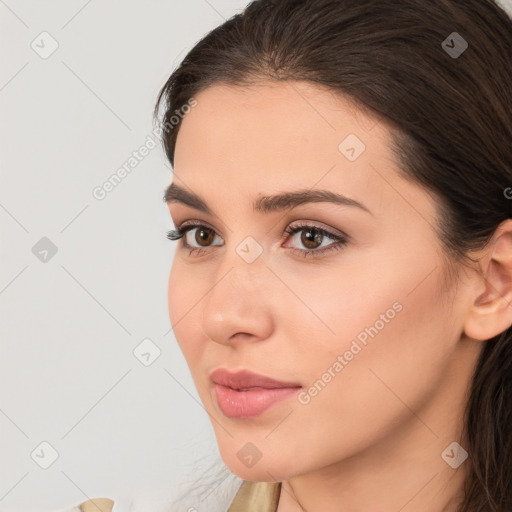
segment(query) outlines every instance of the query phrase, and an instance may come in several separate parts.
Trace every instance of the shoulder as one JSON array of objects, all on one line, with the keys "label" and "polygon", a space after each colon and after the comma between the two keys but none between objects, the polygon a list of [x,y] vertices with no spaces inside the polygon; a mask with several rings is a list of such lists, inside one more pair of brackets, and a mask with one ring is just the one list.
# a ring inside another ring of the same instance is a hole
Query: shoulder
[{"label": "shoulder", "polygon": [[77,508],[82,512],[112,512],[113,507],[114,505],[114,501],[108,498],[98,497],[100,498],[93,498],[81,503]]},{"label": "shoulder", "polygon": [[108,498],[102,497],[98,497],[89,499],[77,505],[55,511],[56,512],[113,512],[114,501]]}]

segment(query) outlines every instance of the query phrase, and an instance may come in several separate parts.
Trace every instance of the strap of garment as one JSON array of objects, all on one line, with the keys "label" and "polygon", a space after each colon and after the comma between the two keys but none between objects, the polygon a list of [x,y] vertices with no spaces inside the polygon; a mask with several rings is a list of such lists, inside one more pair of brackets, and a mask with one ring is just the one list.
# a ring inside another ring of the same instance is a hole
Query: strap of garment
[{"label": "strap of garment", "polygon": [[227,512],[276,512],[281,489],[281,482],[254,482],[244,480],[240,488],[230,506]]},{"label": "strap of garment", "polygon": [[81,512],[111,512],[115,502],[108,498],[99,498],[93,498],[86,501],[80,504],[79,507]]}]

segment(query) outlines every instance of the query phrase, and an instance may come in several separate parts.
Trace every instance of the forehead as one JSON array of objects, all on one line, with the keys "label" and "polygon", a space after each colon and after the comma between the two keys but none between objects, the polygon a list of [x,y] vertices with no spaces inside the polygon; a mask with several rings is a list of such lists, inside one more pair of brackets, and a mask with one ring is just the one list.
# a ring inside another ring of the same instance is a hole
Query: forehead
[{"label": "forehead", "polygon": [[[388,146],[389,134],[384,125],[356,108],[349,100],[308,82],[261,82],[247,86],[235,86],[224,84],[216,84],[202,91],[195,97],[197,104],[184,118],[177,139],[175,154],[175,168],[188,173],[221,171],[227,179],[255,173],[262,181],[267,173],[275,179],[289,180],[295,176],[315,178],[326,172],[334,165],[344,168],[353,175],[363,176],[361,170],[369,160],[376,161],[389,160],[391,156]],[[355,161],[349,161],[340,150],[340,145],[349,135],[358,137],[365,149]]]},{"label": "forehead", "polygon": [[359,109],[349,98],[317,85],[306,82],[280,81],[262,81],[251,85],[239,86],[224,84],[215,84],[201,91],[195,98],[199,104],[185,117],[177,139],[184,138],[192,129],[196,135],[207,136],[201,143],[213,142],[217,144],[252,146],[261,141],[267,142],[265,149],[292,147],[307,142],[318,142],[322,140],[331,145],[343,139],[343,135],[353,132],[365,141],[372,138],[371,143],[380,142],[381,150],[386,145],[387,131],[377,118]]},{"label": "forehead", "polygon": [[[420,186],[403,180],[397,172],[397,163],[390,148],[391,134],[389,127],[385,122],[360,109],[346,97],[308,82],[261,82],[247,86],[219,84],[208,87],[195,96],[197,104],[184,118],[177,139],[174,163],[175,175],[196,193],[214,201],[230,197],[235,202],[243,200],[244,204],[260,194],[300,188],[318,188],[329,189],[374,207],[371,209],[378,215],[380,210],[392,208],[397,212],[411,214],[411,203],[423,209],[423,214],[429,216],[435,213],[430,197]],[[347,158],[347,145],[356,147],[356,158]],[[222,208],[230,207],[223,203]]]}]

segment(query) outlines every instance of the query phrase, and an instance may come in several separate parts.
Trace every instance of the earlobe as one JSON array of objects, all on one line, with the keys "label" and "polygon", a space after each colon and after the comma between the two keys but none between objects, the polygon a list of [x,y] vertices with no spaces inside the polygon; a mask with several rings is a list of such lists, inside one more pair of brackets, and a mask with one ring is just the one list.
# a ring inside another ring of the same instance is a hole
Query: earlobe
[{"label": "earlobe", "polygon": [[507,329],[512,325],[512,219],[506,219],[496,230],[492,238],[484,250],[481,260],[481,274],[474,276],[479,280],[478,287],[478,292],[468,313],[464,327],[465,334],[471,338],[482,341],[491,339]]}]

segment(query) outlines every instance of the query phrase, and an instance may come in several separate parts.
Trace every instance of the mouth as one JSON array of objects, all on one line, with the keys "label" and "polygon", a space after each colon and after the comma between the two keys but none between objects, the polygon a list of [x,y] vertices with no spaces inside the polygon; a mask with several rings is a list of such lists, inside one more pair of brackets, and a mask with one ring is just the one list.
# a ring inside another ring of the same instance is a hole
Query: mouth
[{"label": "mouth", "polygon": [[296,394],[302,387],[299,383],[281,381],[274,379],[245,370],[232,373],[222,368],[214,371],[210,374],[214,387],[215,399],[222,413],[228,418],[249,418],[258,416],[274,405]]}]

